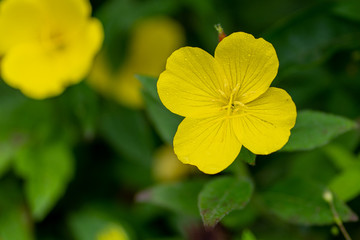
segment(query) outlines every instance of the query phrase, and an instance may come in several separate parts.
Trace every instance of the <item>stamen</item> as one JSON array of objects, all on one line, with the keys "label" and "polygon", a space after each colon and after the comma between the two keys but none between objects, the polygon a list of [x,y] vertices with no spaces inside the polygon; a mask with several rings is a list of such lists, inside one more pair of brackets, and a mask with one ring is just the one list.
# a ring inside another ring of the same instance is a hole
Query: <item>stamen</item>
[{"label": "stamen", "polygon": [[244,108],[246,108],[246,105],[240,101],[236,100],[234,100],[238,98],[237,95],[240,88],[240,84],[239,83],[231,90],[230,97],[229,99],[227,95],[222,90],[218,89],[219,92],[224,99],[219,100],[217,101],[222,102],[226,104],[219,109],[223,110],[226,110],[226,117],[229,117],[234,115],[239,116],[244,114]]},{"label": "stamen", "polygon": [[232,110],[232,106],[233,102],[234,91],[233,91],[230,96],[230,98],[229,102],[227,106],[228,107],[227,111],[227,115],[231,115],[230,114]]}]

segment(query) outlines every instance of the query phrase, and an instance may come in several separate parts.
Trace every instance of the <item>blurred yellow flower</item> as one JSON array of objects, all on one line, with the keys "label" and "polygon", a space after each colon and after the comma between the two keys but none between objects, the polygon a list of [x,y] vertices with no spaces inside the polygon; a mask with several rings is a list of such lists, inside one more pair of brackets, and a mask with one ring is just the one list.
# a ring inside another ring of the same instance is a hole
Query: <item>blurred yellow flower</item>
[{"label": "blurred yellow flower", "polygon": [[96,239],[99,240],[130,240],[130,239],[125,230],[120,226],[115,224],[112,224],[106,227],[98,234]]},{"label": "blurred yellow flower", "polygon": [[218,173],[230,165],[235,159],[243,145],[255,154],[269,154],[282,148],[288,140],[290,133],[290,129],[294,126],[296,118],[296,106],[285,90],[269,86],[277,74],[279,63],[275,50],[271,44],[263,39],[255,39],[252,35],[239,32],[224,38],[217,46],[214,58],[200,48],[184,47],[174,52],[168,59],[165,71],[161,74],[157,85],[160,98],[164,105],[171,111],[179,115],[186,117],[179,126],[174,139],[174,150],[180,160],[184,163],[195,165],[202,171],[209,174]]},{"label": "blurred yellow flower", "polygon": [[176,181],[180,180],[184,178],[192,172],[192,168],[188,165],[181,164],[174,152],[173,147],[164,145],[157,149],[154,158],[153,170],[153,174],[156,180],[160,182],[167,182]]},{"label": "blurred yellow flower", "polygon": [[154,17],[140,21],[134,28],[134,32],[131,38],[128,56],[120,69],[116,72],[112,73],[104,56],[98,58],[95,63],[93,70],[89,77],[90,84],[104,94],[116,99],[120,103],[133,108],[139,108],[143,107],[143,102],[140,89],[141,85],[134,75],[138,74],[156,77],[164,70],[165,66],[166,60],[174,50],[180,47],[184,44],[184,33],[182,28],[178,23],[171,19],[166,17]]},{"label": "blurred yellow flower", "polygon": [[90,17],[91,13],[91,6],[88,0],[63,0],[59,1],[39,0],[2,0],[0,6],[0,54],[3,58],[1,64],[2,76],[5,82],[11,86],[19,89],[26,95],[33,98],[41,99],[61,94],[67,86],[77,83],[83,79],[90,69],[93,58],[100,48],[103,40],[103,31],[101,23],[96,19]]}]

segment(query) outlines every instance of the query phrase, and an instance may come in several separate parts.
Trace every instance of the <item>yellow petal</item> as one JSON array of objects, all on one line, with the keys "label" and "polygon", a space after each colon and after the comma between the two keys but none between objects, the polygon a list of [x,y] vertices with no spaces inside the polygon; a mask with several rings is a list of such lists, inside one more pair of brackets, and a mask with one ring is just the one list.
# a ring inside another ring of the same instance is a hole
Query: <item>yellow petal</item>
[{"label": "yellow petal", "polygon": [[63,52],[59,52],[59,56],[63,62],[63,70],[67,72],[67,79],[69,83],[73,84],[78,82],[82,80],[87,74],[89,72],[96,54],[101,48],[104,36],[102,25],[97,19],[92,18],[83,27],[78,33],[74,39],[69,44]]},{"label": "yellow petal", "polygon": [[89,0],[64,0],[58,1],[54,0],[48,1],[37,0],[44,6],[47,16],[47,23],[51,26],[58,26],[60,31],[65,31],[71,29],[76,29],[82,26],[87,20],[90,16],[91,10],[91,6]]},{"label": "yellow petal", "polygon": [[230,81],[231,89],[235,89],[236,85],[240,86],[238,96],[239,94],[239,101],[246,103],[255,99],[266,91],[277,74],[279,64],[277,56],[272,44],[261,38],[255,39],[252,35],[242,32],[238,32],[230,35],[222,40],[218,45],[215,51],[215,59],[221,64],[225,71],[227,78]]},{"label": "yellow petal", "polygon": [[165,71],[160,76],[157,85],[159,96],[163,104],[171,111],[179,115],[195,118],[201,118],[209,116],[213,116],[218,113],[222,105],[218,100],[221,99],[221,90],[223,89],[224,75],[219,65],[212,56],[199,48],[185,47],[174,52],[168,59]]},{"label": "yellow petal", "polygon": [[202,172],[209,174],[215,174],[221,171],[230,165],[235,159],[240,152],[241,146],[234,133],[231,121],[222,119],[217,117],[200,119],[185,118],[179,126],[174,139],[174,150],[180,161],[186,164],[196,165]]},{"label": "yellow petal", "polygon": [[41,33],[41,27],[45,19],[43,7],[36,1],[22,0],[3,0],[0,5],[0,55],[4,54],[7,50],[16,45],[23,42],[30,42],[34,41],[38,38]]},{"label": "yellow petal", "polygon": [[89,18],[91,8],[88,0],[65,0],[61,1],[23,0],[4,0],[0,6],[0,33],[2,37],[0,41],[0,53],[5,54],[2,63],[3,78],[10,85],[21,90],[27,96],[40,99],[60,94],[66,86],[77,82],[83,79],[89,70],[94,56],[101,46],[103,38],[103,32],[101,24],[98,20]]},{"label": "yellow petal", "polygon": [[1,63],[2,65],[2,73],[4,81],[11,86],[15,88],[19,88],[24,94],[30,97],[40,99],[60,94],[64,88],[62,80],[63,78],[62,66],[59,62],[57,58],[53,58],[47,54],[40,45],[32,44],[23,44],[15,47],[5,55]]},{"label": "yellow petal", "polygon": [[290,135],[290,129],[295,125],[296,117],[296,108],[294,103],[288,93],[281,89],[272,87],[257,99],[247,104],[246,103],[245,115],[234,119],[234,129],[240,142],[248,149],[255,154],[269,154],[282,148],[287,142]]},{"label": "yellow petal", "polygon": [[103,37],[102,27],[99,21],[94,19],[85,26],[76,39],[61,49],[50,50],[41,43],[26,43],[15,46],[8,51],[2,62],[2,74],[5,81],[10,85],[21,90],[26,95],[33,98],[41,99],[57,95],[63,92],[64,88],[71,84],[77,83],[83,79],[89,70],[94,56],[99,49],[101,45]]}]

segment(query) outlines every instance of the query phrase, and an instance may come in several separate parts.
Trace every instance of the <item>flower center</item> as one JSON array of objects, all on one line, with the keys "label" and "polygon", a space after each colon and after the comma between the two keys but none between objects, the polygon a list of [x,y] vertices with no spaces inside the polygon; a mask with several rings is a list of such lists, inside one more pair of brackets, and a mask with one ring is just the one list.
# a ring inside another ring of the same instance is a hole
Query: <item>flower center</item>
[{"label": "flower center", "polygon": [[221,108],[225,110],[226,110],[226,117],[229,118],[238,116],[244,113],[244,109],[246,108],[246,105],[239,101],[237,101],[237,94],[240,87],[240,86],[241,85],[237,84],[230,94],[230,97],[227,97],[223,91],[219,90],[220,92],[225,98],[226,105]]},{"label": "flower center", "polygon": [[53,45],[56,50],[61,50],[65,49],[66,45],[64,37],[64,35],[58,32],[53,32],[55,33],[50,34],[50,41],[51,41]]},{"label": "flower center", "polygon": [[51,30],[53,31],[44,31],[43,36],[41,36],[41,40],[44,47],[48,50],[52,52],[57,52],[62,51],[65,49],[66,49],[67,42],[64,34],[60,31],[55,31]]}]

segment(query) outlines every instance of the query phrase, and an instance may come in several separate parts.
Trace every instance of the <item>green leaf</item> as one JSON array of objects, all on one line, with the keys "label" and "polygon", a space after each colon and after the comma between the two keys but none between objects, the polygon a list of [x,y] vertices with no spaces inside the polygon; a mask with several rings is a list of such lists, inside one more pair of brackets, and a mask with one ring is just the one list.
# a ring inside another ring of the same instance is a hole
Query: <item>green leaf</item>
[{"label": "green leaf", "polygon": [[42,220],[47,214],[63,194],[65,192],[67,185],[72,177],[74,169],[74,160],[70,149],[64,142],[53,142],[38,148],[31,146],[25,148],[16,155],[15,162],[15,168],[18,174],[25,179],[25,190],[27,199],[28,199],[33,217],[37,220]]},{"label": "green leaf", "polygon": [[124,155],[129,159],[138,163],[144,166],[150,166],[153,152],[153,141],[151,137],[150,129],[141,112],[129,109],[116,105],[112,105],[108,104],[103,113],[100,120],[100,130],[107,141],[120,153]]},{"label": "green leaf", "polygon": [[146,106],[146,111],[156,130],[161,138],[167,143],[172,144],[174,135],[175,135],[177,128],[181,121],[182,121],[183,117],[174,114],[164,107],[160,100],[158,95],[156,86],[157,80],[156,78],[142,76],[138,76],[138,80],[139,79],[143,86],[143,96]]},{"label": "green leaf", "polygon": [[63,95],[59,98],[55,99],[57,104],[57,111],[59,111],[69,123],[66,125],[74,125],[73,133],[81,130],[82,137],[88,140],[92,140],[96,132],[96,126],[99,116],[99,96],[93,91],[85,81],[81,83],[71,87],[65,91]]},{"label": "green leaf", "polygon": [[247,230],[244,230],[242,234],[242,239],[240,240],[256,240],[256,238],[250,230],[246,229]]},{"label": "green leaf", "polygon": [[15,109],[24,104],[27,100],[27,98],[19,92],[12,88],[7,85],[4,81],[0,81],[0,107],[1,111],[3,114],[2,118],[0,120],[0,126],[4,120],[7,120],[7,117],[13,113]]},{"label": "green leaf", "polygon": [[171,210],[180,214],[184,214],[199,217],[198,204],[198,195],[200,191],[204,184],[203,181],[196,180],[198,181],[193,181],[173,183],[164,184],[155,186],[149,189],[143,191],[139,193],[136,197],[137,201],[142,202],[148,202]]},{"label": "green leaf", "polygon": [[[7,172],[7,170],[11,167],[11,163],[15,154],[30,138],[34,141],[43,135],[45,126],[47,124],[37,124],[40,122],[49,122],[47,111],[47,104],[31,104],[32,102],[24,97],[11,92],[1,92],[3,86],[0,85],[0,91],[1,95],[0,100],[0,111],[3,115],[0,119],[0,177]],[[28,115],[32,117],[25,118],[22,116]]]},{"label": "green leaf", "polygon": [[334,164],[338,169],[343,170],[350,170],[355,168],[360,169],[360,160],[356,158],[356,156],[351,152],[347,149],[339,145],[335,144],[329,144],[329,145],[325,147],[322,149],[326,154],[328,157]]},{"label": "green leaf", "polygon": [[27,99],[23,96],[18,96],[14,93],[12,94],[6,93],[1,97],[0,101],[5,101],[0,103],[0,111],[3,115],[0,119],[0,142],[3,141],[7,142],[11,141],[11,144],[17,147],[22,144],[31,137],[32,142],[43,138],[44,136],[48,134],[50,129],[54,126],[54,119],[52,115],[54,107],[50,103],[49,101],[38,101],[30,99]]},{"label": "green leaf", "polygon": [[244,147],[242,147],[240,152],[237,158],[238,158],[242,161],[249,164],[250,165],[254,166],[255,165],[256,155],[254,154]]},{"label": "green leaf", "polygon": [[238,230],[239,228],[243,228],[252,225],[260,215],[260,209],[255,205],[257,204],[253,204],[253,201],[250,201],[243,209],[235,210],[231,212],[227,215],[221,220],[221,224],[226,228],[232,230]]},{"label": "green leaf", "polygon": [[136,75],[136,78],[140,81],[142,85],[142,89],[143,93],[147,93],[149,97],[150,97],[157,100],[157,101],[161,103],[157,91],[157,78],[148,76],[140,75]]},{"label": "green leaf", "polygon": [[360,168],[356,169],[350,169],[346,171],[343,172],[334,178],[329,184],[329,188],[342,200],[346,202],[347,202],[358,196],[360,193]]},{"label": "green leaf", "polygon": [[239,179],[232,177],[219,177],[207,184],[199,194],[199,203],[200,213],[205,226],[208,227],[213,227],[225,216],[230,212],[236,209],[242,209],[249,201],[252,195],[253,190],[253,186],[250,180],[245,178]]},{"label": "green leaf", "polygon": [[163,141],[169,143],[167,144],[172,144],[178,126],[183,119],[183,118],[179,116],[172,113],[159,103],[152,98],[147,95],[149,94],[144,93],[143,96],[146,106],[146,111],[155,129]]},{"label": "green leaf", "polygon": [[[319,225],[334,224],[334,218],[329,206],[322,196],[326,188],[323,186],[317,183],[299,178],[290,179],[284,180],[273,186],[267,191],[263,195],[265,203],[270,211],[277,216],[289,222],[307,225]],[[357,221],[358,217],[350,208],[335,196],[334,197],[334,205],[340,217],[344,222]]]},{"label": "green leaf", "polygon": [[[333,164],[329,164],[329,160],[325,154],[324,154],[321,148],[316,150],[300,152],[291,155],[291,161],[289,161],[290,166],[286,168],[286,176],[292,178],[297,177],[310,179],[326,185],[328,184],[330,180],[334,178],[338,172],[338,171]],[[318,170],[321,169],[321,171]]]},{"label": "green leaf", "polygon": [[355,129],[357,126],[355,122],[343,117],[311,110],[305,110],[298,112],[297,118],[295,127],[291,130],[291,134],[288,143],[283,147],[283,151],[310,150],[324,145],[328,143],[333,139],[342,134],[348,131]]},{"label": "green leaf", "polygon": [[339,15],[347,18],[353,20],[360,21],[360,1],[356,0],[345,0],[343,1],[338,1],[333,10],[334,12],[335,13]]},{"label": "green leaf", "polygon": [[30,217],[27,213],[27,210],[23,201],[21,193],[19,188],[14,182],[6,181],[2,181],[0,185],[0,213],[0,240],[33,240],[34,238],[32,230],[32,221]]}]

